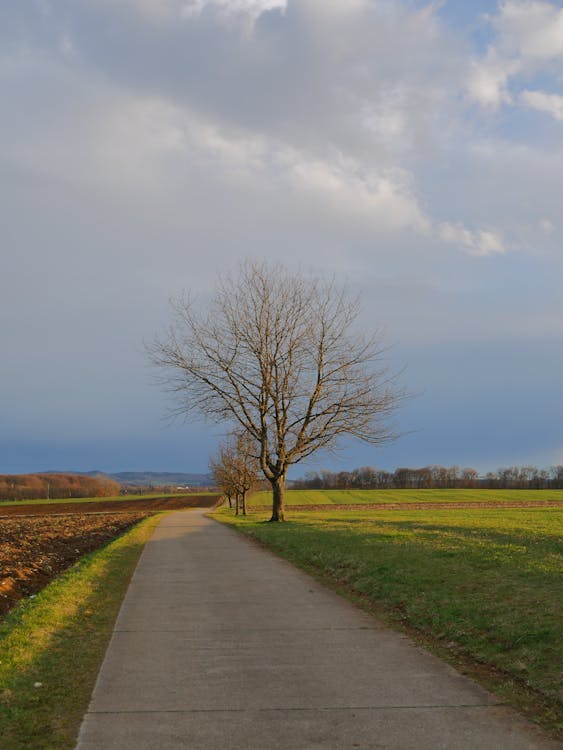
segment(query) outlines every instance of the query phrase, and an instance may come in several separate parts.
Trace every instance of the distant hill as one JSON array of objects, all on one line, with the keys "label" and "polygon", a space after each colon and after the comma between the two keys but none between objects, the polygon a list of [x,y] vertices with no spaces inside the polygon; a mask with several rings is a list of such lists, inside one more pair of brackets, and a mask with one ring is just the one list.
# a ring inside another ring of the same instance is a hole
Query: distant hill
[{"label": "distant hill", "polygon": [[[142,486],[161,486],[166,485],[196,487],[209,486],[214,483],[210,474],[171,472],[119,472],[106,475],[122,484]],[[101,472],[88,472],[94,476]]]},{"label": "distant hill", "polygon": [[[187,487],[205,487],[213,485],[213,480],[211,474],[195,473],[169,472],[124,472],[110,473],[97,470],[85,472],[71,471],[63,473],[93,477],[107,477],[125,485],[130,485],[142,487],[155,486],[163,486],[167,485]],[[49,471],[42,474],[56,474],[61,473],[60,471]]]}]

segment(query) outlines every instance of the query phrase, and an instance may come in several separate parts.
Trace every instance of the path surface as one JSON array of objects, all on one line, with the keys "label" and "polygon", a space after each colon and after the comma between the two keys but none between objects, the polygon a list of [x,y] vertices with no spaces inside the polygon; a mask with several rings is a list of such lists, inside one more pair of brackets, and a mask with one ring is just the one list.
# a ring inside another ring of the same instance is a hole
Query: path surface
[{"label": "path surface", "polygon": [[145,548],[122,607],[79,738],[78,750],[239,750],[309,750],[351,748],[438,750],[512,750],[562,748],[470,681],[399,634],[390,631],[301,572],[196,510],[167,515]]}]

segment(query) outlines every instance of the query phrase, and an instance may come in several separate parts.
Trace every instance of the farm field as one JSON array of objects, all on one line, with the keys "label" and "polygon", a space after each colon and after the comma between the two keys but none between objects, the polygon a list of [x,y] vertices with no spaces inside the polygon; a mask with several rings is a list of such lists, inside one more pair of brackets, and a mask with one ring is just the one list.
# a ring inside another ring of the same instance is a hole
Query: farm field
[{"label": "farm field", "polygon": [[563,659],[563,620],[561,616],[563,511],[556,508],[440,508],[412,509],[405,503],[405,509],[304,511],[289,513],[289,521],[281,524],[262,523],[270,516],[266,509],[256,511],[245,518],[221,508],[215,516],[267,546],[391,624],[412,634],[416,639],[496,691],[503,698],[560,734],[563,729],[563,701],[560,670]]},{"label": "farm field", "polygon": [[59,575],[33,598],[26,597],[0,620],[0,704],[0,745],[3,750],[71,750],[75,747],[78,729],[87,706],[112,630],[113,625],[137,560],[160,518],[156,513],[141,521],[109,543],[82,557],[73,565]]},{"label": "farm field", "polygon": [[138,500],[145,500],[183,499],[192,497],[203,498],[218,494],[210,491],[201,492],[184,494],[176,493],[131,494],[115,496],[101,497],[73,498],[52,498],[48,499],[44,498],[19,500],[6,500],[0,501],[0,513],[4,507],[17,506],[40,505],[50,506],[56,504],[85,504],[102,502],[107,503],[126,503]]},{"label": "farm field", "polygon": [[20,502],[0,505],[0,519],[9,517],[39,515],[51,515],[75,513],[87,514],[98,513],[119,513],[135,511],[140,512],[155,512],[167,510],[177,510],[193,507],[212,507],[218,499],[218,495],[211,493],[204,494],[161,496],[150,497],[144,496],[133,499],[129,496],[110,499],[106,498],[93,498],[61,501],[57,500],[48,501]]},{"label": "farm field", "polygon": [[[554,504],[563,504],[563,490],[526,490],[444,489],[395,489],[389,490],[378,489],[374,490],[288,490],[286,494],[286,503],[289,508],[294,507],[344,505],[352,506],[371,505],[376,506],[380,505],[427,504],[435,505],[440,504],[452,505],[481,504],[491,505],[501,504],[505,505]],[[271,492],[264,491],[253,494],[248,503],[250,507],[271,507]]]},{"label": "farm field", "polygon": [[143,518],[159,512],[194,507],[211,507],[216,501],[217,495],[206,493],[196,495],[164,497],[160,496],[152,497],[102,499],[96,498],[62,503],[54,501],[37,504],[19,503],[0,507],[0,617],[24,597],[35,594],[61,572],[72,565],[83,555],[101,546],[122,533]]},{"label": "farm field", "polygon": [[74,564],[79,558],[113,539],[150,514],[145,512],[130,512],[119,514],[87,515],[80,514],[26,518],[0,519],[0,618],[23,598],[34,594],[41,589],[62,571]]}]

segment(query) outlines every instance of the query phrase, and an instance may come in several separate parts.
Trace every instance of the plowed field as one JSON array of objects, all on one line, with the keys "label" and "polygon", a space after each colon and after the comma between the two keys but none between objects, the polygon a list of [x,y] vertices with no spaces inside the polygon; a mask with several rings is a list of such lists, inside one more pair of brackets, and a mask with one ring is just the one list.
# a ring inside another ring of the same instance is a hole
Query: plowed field
[{"label": "plowed field", "polygon": [[219,495],[195,495],[111,501],[104,500],[83,502],[56,502],[40,504],[22,503],[10,505],[0,505],[0,519],[5,517],[68,514],[77,513],[82,515],[92,513],[110,513],[115,514],[132,511],[151,512],[166,510],[176,510],[195,507],[211,507],[217,502]]},{"label": "plowed field", "polygon": [[26,518],[0,519],[0,616],[2,616],[22,598],[35,594],[59,573],[73,564],[83,555],[99,547],[120,534],[150,513],[144,512],[131,512],[127,513],[96,515],[80,514]]}]

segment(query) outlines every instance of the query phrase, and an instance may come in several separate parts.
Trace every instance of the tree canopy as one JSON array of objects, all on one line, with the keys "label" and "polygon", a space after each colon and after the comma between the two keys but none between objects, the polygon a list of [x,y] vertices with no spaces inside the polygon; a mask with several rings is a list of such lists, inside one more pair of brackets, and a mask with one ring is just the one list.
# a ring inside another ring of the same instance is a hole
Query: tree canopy
[{"label": "tree canopy", "polygon": [[346,434],[378,446],[396,436],[388,421],[403,394],[382,364],[384,351],[379,332],[367,336],[356,328],[360,302],[333,282],[288,271],[284,266],[248,261],[240,265],[238,273],[221,278],[207,307],[201,310],[188,295],[178,298],[173,303],[173,321],[166,336],[156,339],[149,350],[153,362],[163,369],[163,382],[176,396],[176,413],[184,415],[198,413],[217,421],[228,420],[244,430],[254,441],[261,470],[273,489],[272,520],[283,520],[285,484],[288,468],[321,449],[334,447],[339,437]]}]

